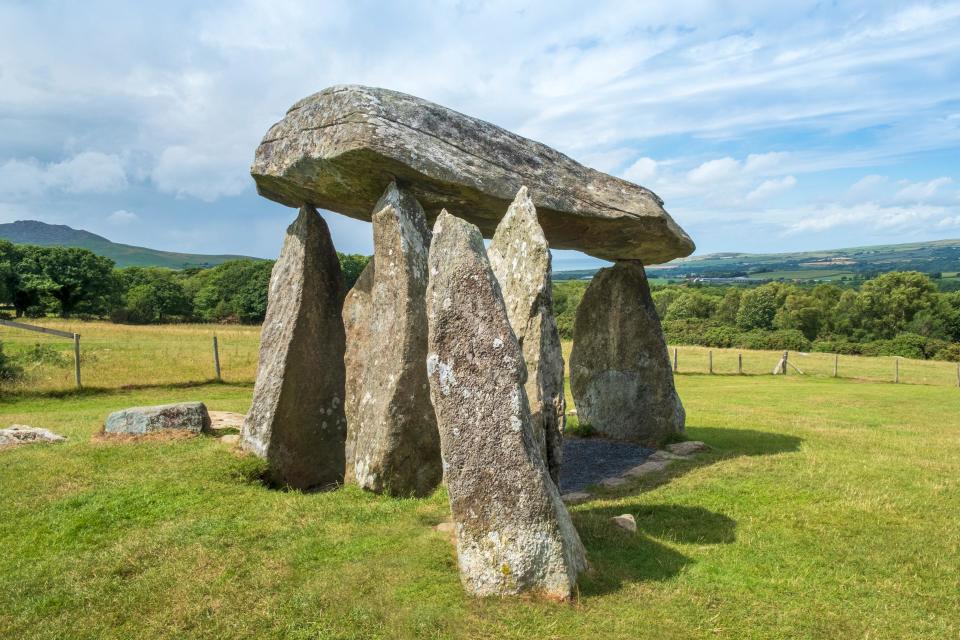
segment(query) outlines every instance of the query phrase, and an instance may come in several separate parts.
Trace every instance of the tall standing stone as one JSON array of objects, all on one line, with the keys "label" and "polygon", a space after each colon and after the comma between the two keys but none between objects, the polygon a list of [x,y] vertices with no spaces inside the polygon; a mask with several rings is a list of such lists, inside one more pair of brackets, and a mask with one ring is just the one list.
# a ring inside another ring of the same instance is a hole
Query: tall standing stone
[{"label": "tall standing stone", "polygon": [[241,436],[243,447],[268,460],[270,480],[301,489],[328,487],[343,482],[346,421],[344,413],[344,335],[340,301],[342,277],[338,259],[326,223],[313,207],[303,206],[293,224],[288,228],[285,243],[271,275],[267,312],[262,329],[258,371],[252,406],[243,426]]},{"label": "tall standing stone", "polygon": [[490,265],[500,285],[510,322],[521,347],[527,371],[526,393],[529,398],[533,436],[554,482],[558,484],[563,450],[562,434],[565,422],[564,367],[561,344],[552,308],[551,269],[551,253],[526,187],[522,187],[498,226],[488,250]]},{"label": "tall standing stone", "polygon": [[462,583],[470,593],[483,596],[532,592],[559,599],[570,598],[579,573],[586,567],[585,550],[536,447],[530,425],[529,406],[524,389],[525,369],[519,345],[511,328],[498,284],[491,270],[478,228],[443,211],[436,221],[429,261],[430,275],[427,297],[429,333],[428,371],[432,398],[438,421],[446,480],[457,540],[458,560]]},{"label": "tall standing stone", "polygon": [[439,438],[426,372],[427,334],[426,308],[427,266],[430,235],[423,210],[413,196],[391,183],[376,206],[372,217],[374,237],[374,256],[345,300],[343,314],[347,338],[346,357],[346,414],[347,418],[346,479],[377,493],[424,496],[433,491],[443,478]]},{"label": "tall standing stone", "polygon": [[643,264],[637,261],[617,261],[613,267],[602,269],[594,276],[579,305],[574,328],[574,342],[570,360],[570,384],[580,421],[590,424],[596,432],[612,437],[655,445],[684,430],[685,412],[675,388],[669,357],[660,322],[653,304]]}]

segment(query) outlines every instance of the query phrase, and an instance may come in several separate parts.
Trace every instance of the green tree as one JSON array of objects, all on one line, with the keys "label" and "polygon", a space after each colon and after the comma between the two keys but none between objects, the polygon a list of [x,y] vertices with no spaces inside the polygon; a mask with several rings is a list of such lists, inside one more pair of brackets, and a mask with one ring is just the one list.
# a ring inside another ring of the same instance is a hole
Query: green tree
[{"label": "green tree", "polygon": [[861,286],[859,294],[859,307],[863,327],[875,338],[890,338],[903,331],[918,312],[929,309],[934,306],[937,289],[934,283],[924,274],[917,272],[889,272],[867,281]]},{"label": "green tree", "polygon": [[683,319],[708,319],[716,312],[718,304],[716,297],[707,295],[697,290],[688,290],[683,292],[672,301],[667,308],[665,318],[670,320]]},{"label": "green tree", "polygon": [[782,306],[777,310],[774,320],[774,326],[779,329],[787,330],[791,329],[798,330],[809,340],[814,340],[817,336],[823,323],[823,309],[818,299],[810,294],[802,292],[788,294]]},{"label": "green tree", "polygon": [[749,331],[755,329],[771,329],[778,309],[778,297],[779,287],[774,284],[767,284],[744,292],[741,298],[736,320],[738,328]]},{"label": "green tree", "polygon": [[739,288],[733,287],[726,291],[717,308],[716,317],[720,322],[730,325],[735,325],[741,302],[742,292]]},{"label": "green tree", "polygon": [[273,263],[269,261],[242,259],[226,262],[204,272],[198,273],[191,277],[186,289],[194,291],[193,302],[196,314],[202,319],[208,321],[235,321],[247,323],[262,322],[266,312],[269,284]]}]

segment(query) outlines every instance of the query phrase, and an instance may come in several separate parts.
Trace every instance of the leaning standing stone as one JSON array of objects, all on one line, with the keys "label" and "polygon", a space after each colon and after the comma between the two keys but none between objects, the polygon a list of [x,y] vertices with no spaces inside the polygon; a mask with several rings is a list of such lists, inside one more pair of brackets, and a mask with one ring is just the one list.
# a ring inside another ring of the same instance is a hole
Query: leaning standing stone
[{"label": "leaning standing stone", "polygon": [[594,277],[581,300],[575,321],[573,349],[570,360],[570,383],[580,422],[589,423],[596,432],[608,436],[656,446],[684,430],[685,412],[675,388],[665,340],[652,300],[643,265],[636,261],[619,261],[612,267],[600,270]]},{"label": "leaning standing stone", "polygon": [[107,418],[104,425],[104,433],[142,435],[167,430],[183,430],[198,433],[210,431],[211,421],[206,406],[201,402],[185,402],[185,403],[129,408],[111,413]]},{"label": "leaning standing stone", "polygon": [[427,295],[430,352],[427,361],[431,392],[439,426],[445,475],[456,533],[460,577],[467,591],[480,596],[533,592],[560,599],[570,598],[579,573],[586,567],[585,550],[539,454],[531,432],[529,406],[524,389],[525,369],[519,345],[511,329],[498,284],[488,263],[481,235],[476,227],[443,211],[436,222],[430,256],[430,277]]},{"label": "leaning standing stone", "polygon": [[526,187],[522,187],[497,228],[488,251],[490,265],[500,285],[510,322],[520,344],[527,371],[526,392],[530,402],[531,426],[535,440],[554,482],[558,484],[563,450],[562,434],[565,422],[564,379],[564,366],[560,339],[552,309],[551,270],[551,254],[533,203],[528,195]]},{"label": "leaning standing stone", "polygon": [[343,482],[345,418],[343,409],[344,387],[344,336],[340,299],[342,279],[339,263],[326,223],[312,206],[303,206],[295,222],[288,229],[284,245],[271,277],[267,311],[262,330],[258,370],[252,407],[242,427],[242,446],[268,461],[270,480],[301,489],[325,487]]},{"label": "leaning standing stone", "polygon": [[427,329],[425,300],[430,233],[423,210],[412,195],[391,183],[376,207],[372,217],[374,236],[374,256],[345,300],[343,314],[347,338],[346,357],[346,415],[347,419],[346,478],[371,491],[400,496],[424,496],[432,492],[442,479],[439,436],[430,397],[426,369]]}]

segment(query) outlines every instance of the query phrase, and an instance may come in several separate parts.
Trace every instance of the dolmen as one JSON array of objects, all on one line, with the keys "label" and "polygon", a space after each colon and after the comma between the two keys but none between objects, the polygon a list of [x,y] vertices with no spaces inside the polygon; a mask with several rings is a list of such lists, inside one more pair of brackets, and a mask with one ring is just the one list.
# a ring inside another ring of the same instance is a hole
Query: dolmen
[{"label": "dolmen", "polygon": [[[243,447],[267,460],[271,481],[308,491],[352,483],[369,491],[395,496],[425,496],[446,482],[454,525],[461,578],[467,591],[476,595],[540,594],[556,599],[569,599],[588,560],[558,490],[564,422],[564,361],[552,308],[550,248],[574,249],[615,263],[591,282],[578,311],[570,367],[571,387],[581,420],[602,435],[656,445],[684,430],[684,412],[674,386],[662,331],[650,298],[644,266],[691,254],[695,246],[650,190],[586,167],[544,145],[422,99],[389,90],[357,86],[335,86],[299,101],[268,131],[257,150],[251,172],[260,195],[299,210],[272,275],[253,405],[241,432]],[[375,255],[351,290],[345,291],[330,233],[317,208],[372,222]]]}]

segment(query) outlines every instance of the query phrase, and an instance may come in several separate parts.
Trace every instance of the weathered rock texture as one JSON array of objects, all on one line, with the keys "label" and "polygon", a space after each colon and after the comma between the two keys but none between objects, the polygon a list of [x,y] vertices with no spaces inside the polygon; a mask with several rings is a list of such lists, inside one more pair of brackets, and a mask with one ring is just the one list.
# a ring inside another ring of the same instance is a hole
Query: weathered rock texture
[{"label": "weathered rock texture", "polygon": [[562,434],[565,422],[564,379],[564,366],[560,338],[553,313],[551,281],[551,257],[548,244],[538,221],[537,212],[526,188],[522,187],[499,225],[488,250],[489,262],[500,286],[511,325],[520,344],[527,371],[526,393],[529,399],[533,434],[553,480],[558,484],[563,451]]},{"label": "weathered rock texture", "polygon": [[197,433],[210,431],[211,421],[206,406],[201,402],[187,402],[183,403],[144,407],[134,407],[112,413],[105,419],[104,432],[112,434],[126,434],[141,435],[170,429],[190,431]]},{"label": "weathered rock texture", "polygon": [[570,383],[580,422],[590,424],[597,433],[654,446],[684,429],[685,413],[676,391],[662,329],[652,301],[643,265],[634,261],[622,261],[597,273],[584,294],[578,309],[574,330],[574,342],[570,360]]},{"label": "weathered rock texture", "polygon": [[641,259],[648,265],[691,254],[695,245],[664,209],[661,199],[647,189],[580,165],[557,151],[483,121],[409,95],[383,89],[357,86],[334,86],[299,101],[267,133],[258,148],[251,171],[261,195],[293,207],[306,203],[368,221],[374,204],[392,179],[412,192],[432,220],[443,206],[477,225],[487,238],[492,233],[521,185],[530,187],[547,238],[554,248],[577,249],[604,259]]},{"label": "weathered rock texture", "polygon": [[524,390],[525,370],[519,345],[512,331],[498,285],[488,263],[480,233],[474,226],[443,211],[436,222],[430,256],[430,276],[427,298],[430,351],[427,362],[432,397],[439,426],[445,475],[456,532],[461,579],[468,592],[481,596],[536,592],[555,598],[568,598],[586,561],[583,546],[533,440],[528,403]]},{"label": "weathered rock texture", "polygon": [[427,269],[430,234],[422,208],[411,195],[391,183],[372,216],[374,236],[374,256],[345,300],[343,314],[347,338],[346,357],[346,415],[347,419],[346,478],[369,490],[397,495],[426,495],[433,491],[443,478],[439,438],[426,372],[427,332],[425,297],[428,276]]},{"label": "weathered rock texture", "polygon": [[47,429],[33,427],[25,425],[14,424],[9,427],[4,429],[0,429],[0,447],[24,444],[32,444],[48,442],[64,442],[66,438]]},{"label": "weathered rock texture", "polygon": [[269,478],[276,483],[302,489],[327,487],[343,482],[346,423],[344,412],[344,357],[345,341],[340,302],[342,279],[339,263],[326,223],[313,207],[300,208],[299,216],[289,228],[280,256],[273,269],[270,285],[267,312],[262,328],[258,370],[252,406],[242,428],[242,447],[269,461]]}]

